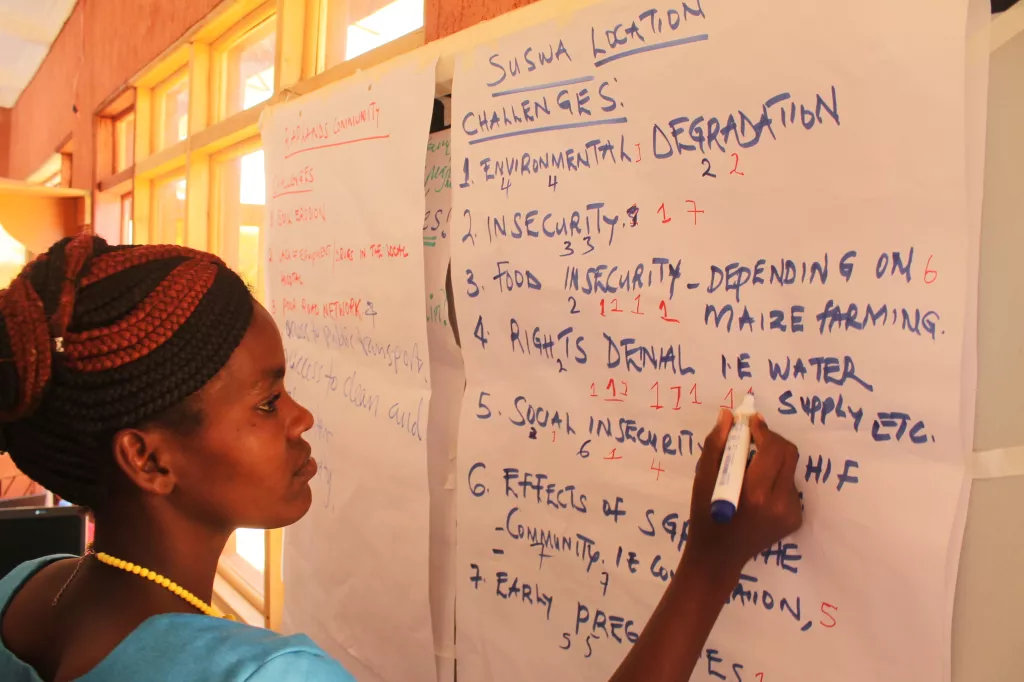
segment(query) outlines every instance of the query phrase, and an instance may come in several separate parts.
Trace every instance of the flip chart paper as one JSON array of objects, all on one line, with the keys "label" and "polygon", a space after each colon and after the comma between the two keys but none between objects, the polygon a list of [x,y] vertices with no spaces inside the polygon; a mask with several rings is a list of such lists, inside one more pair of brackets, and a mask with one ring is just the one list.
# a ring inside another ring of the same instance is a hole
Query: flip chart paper
[{"label": "flip chart paper", "polygon": [[288,531],[285,542],[285,623],[289,629],[305,632],[363,681],[432,682],[436,679],[429,592],[428,412],[431,391],[427,331],[423,310],[426,293],[421,225],[424,213],[423,173],[434,83],[434,65],[405,60],[392,68],[361,73],[302,98],[267,110],[262,127],[268,174],[267,288],[270,308],[282,333],[288,367],[286,385],[291,395],[313,412],[314,426],[307,436],[321,469],[312,482],[313,502],[308,515]]},{"label": "flip chart paper", "polygon": [[468,381],[459,440],[457,596],[459,680],[607,679],[635,639],[670,579],[685,542],[693,468],[719,407],[733,407],[751,390],[769,424],[800,447],[797,481],[806,508],[800,532],[751,559],[707,643],[693,679],[859,680],[948,679],[952,590],[947,560],[962,535],[966,447],[962,391],[964,336],[975,332],[964,301],[976,256],[970,246],[978,208],[966,191],[965,3],[911,1],[888,7],[883,17],[851,2],[726,3],[693,1],[657,4],[612,1],[477,49],[456,63],[453,100],[453,276]]}]

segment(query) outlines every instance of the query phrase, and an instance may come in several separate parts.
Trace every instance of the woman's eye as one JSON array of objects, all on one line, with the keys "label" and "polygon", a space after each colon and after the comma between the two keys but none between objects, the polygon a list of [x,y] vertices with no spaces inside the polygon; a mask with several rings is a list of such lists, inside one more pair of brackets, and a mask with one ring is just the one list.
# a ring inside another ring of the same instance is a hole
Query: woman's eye
[{"label": "woman's eye", "polygon": [[266,413],[272,413],[276,412],[277,404],[281,397],[281,393],[275,395],[265,402],[258,407],[258,409]]}]

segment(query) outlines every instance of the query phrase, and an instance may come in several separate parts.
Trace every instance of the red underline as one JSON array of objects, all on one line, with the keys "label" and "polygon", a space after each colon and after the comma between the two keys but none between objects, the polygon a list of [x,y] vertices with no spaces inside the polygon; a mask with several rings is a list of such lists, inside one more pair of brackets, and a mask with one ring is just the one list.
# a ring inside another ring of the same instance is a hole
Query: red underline
[{"label": "red underline", "polygon": [[274,195],[271,197],[274,199],[284,196],[307,193],[310,193],[314,190],[310,189],[304,189],[302,190],[294,190],[282,192]]},{"label": "red underline", "polygon": [[333,143],[316,146],[304,149],[297,150],[285,155],[283,159],[287,159],[299,154],[311,151],[341,146],[366,141],[385,139],[389,138],[390,134],[373,136]]}]

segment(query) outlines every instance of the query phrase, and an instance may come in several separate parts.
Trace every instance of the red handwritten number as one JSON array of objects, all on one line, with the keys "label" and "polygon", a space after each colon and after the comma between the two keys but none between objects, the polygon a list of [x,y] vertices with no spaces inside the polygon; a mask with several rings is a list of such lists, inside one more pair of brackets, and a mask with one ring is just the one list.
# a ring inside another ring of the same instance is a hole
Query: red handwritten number
[{"label": "red handwritten number", "polygon": [[663,473],[665,470],[661,468],[659,463],[657,467],[655,465],[655,459],[652,460],[651,470],[657,472],[656,476],[656,480],[660,480],[660,473]]},{"label": "red handwritten number", "polygon": [[609,380],[606,386],[606,390],[610,390],[612,395],[613,400],[617,395],[616,387],[614,378]]},{"label": "red handwritten number", "polygon": [[635,297],[636,305],[636,310],[632,312],[634,313],[632,314],[639,315],[643,315],[645,314],[640,311],[641,297],[639,294]]},{"label": "red handwritten number", "polygon": [[611,307],[606,309],[604,306],[604,300],[602,297],[601,302],[601,317],[607,317],[606,312],[625,312],[621,307],[618,307],[618,299],[616,298],[611,299]]},{"label": "red handwritten number", "polygon": [[927,284],[931,284],[935,282],[937,278],[937,271],[930,268],[933,256],[931,254],[927,261],[925,270],[924,275],[924,282]]},{"label": "red handwritten number", "polygon": [[755,675],[756,679],[757,677],[757,682],[763,682],[764,678],[764,672],[760,672]]},{"label": "red handwritten number", "polygon": [[[674,386],[670,389],[675,392],[676,397],[675,402],[674,411],[677,411],[681,409],[681,386]],[[696,385],[694,385],[694,390],[696,390]]]},{"label": "red handwritten number", "polygon": [[737,153],[732,153],[732,158],[733,156],[735,162],[734,167],[730,172],[730,176],[731,174],[746,175],[738,169],[739,158]]},{"label": "red handwritten number", "polygon": [[667,322],[675,323],[679,323],[679,320],[674,318],[669,318],[668,314],[666,302],[662,300],[659,305],[659,310],[663,311],[661,319]]},{"label": "red handwritten number", "polygon": [[639,142],[634,145],[636,146],[638,158],[637,157],[636,163],[639,163],[641,160],[641,148]]},{"label": "red handwritten number", "polygon": [[622,460],[622,457],[616,455],[617,448],[613,448],[613,449],[605,459],[610,461],[615,460]]},{"label": "red handwritten number", "polygon": [[650,406],[652,408],[656,410],[664,409],[660,402],[660,395],[659,382],[656,381],[652,386],[650,390],[655,393],[655,399],[654,404]]},{"label": "red handwritten number", "polygon": [[689,393],[693,396],[692,404],[703,404],[698,400],[697,391],[697,387],[694,383]]},{"label": "red handwritten number", "polygon": [[658,210],[662,215],[662,222],[663,224],[671,222],[672,218],[667,216],[664,202],[659,206]]},{"label": "red handwritten number", "polygon": [[685,200],[685,203],[690,204],[694,207],[686,212],[693,214],[694,220],[694,226],[697,226],[698,222],[697,223],[698,214],[703,214],[705,210],[701,209],[697,209],[696,202],[693,200]]},{"label": "red handwritten number", "polygon": [[836,626],[837,622],[835,618],[830,613],[826,612],[826,608],[838,611],[838,607],[834,605],[824,602],[822,602],[821,609],[822,614],[832,621],[830,624],[825,622],[824,620],[820,621],[821,625],[826,628],[832,628]]},{"label": "red handwritten number", "polygon": [[597,395],[596,388],[596,384],[592,382],[591,387],[591,392],[590,397],[598,397]]},{"label": "red handwritten number", "polygon": [[726,408],[732,410],[734,409],[734,390],[730,388],[728,392],[723,399],[723,403],[720,407]]}]

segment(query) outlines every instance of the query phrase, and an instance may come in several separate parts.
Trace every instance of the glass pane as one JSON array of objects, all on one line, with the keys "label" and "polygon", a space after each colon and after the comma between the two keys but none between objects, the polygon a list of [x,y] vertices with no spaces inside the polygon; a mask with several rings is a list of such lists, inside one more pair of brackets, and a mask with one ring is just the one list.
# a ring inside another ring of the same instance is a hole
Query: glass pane
[{"label": "glass pane", "polygon": [[229,116],[251,107],[270,98],[273,92],[274,74],[274,62],[276,42],[275,20],[271,18],[253,30],[228,52],[227,65],[227,96],[226,115]]},{"label": "glass pane", "polygon": [[221,221],[222,237],[221,242],[223,253],[219,254],[244,280],[258,300],[262,300],[262,287],[260,264],[260,231],[263,227],[266,198],[266,182],[264,172],[264,151],[258,150],[223,163],[221,188],[223,192]]},{"label": "glass pane", "polygon": [[[353,10],[364,15],[346,27],[345,60],[351,59],[383,45],[422,27],[424,22],[424,0],[395,0],[389,3],[379,0],[369,3],[365,1],[353,4]],[[358,5],[370,5],[360,9]]]},{"label": "glass pane", "polygon": [[[249,564],[262,574],[265,566],[265,531],[260,529],[247,529],[241,528],[236,531],[236,553]],[[262,592],[262,585],[252,587],[258,587]]]},{"label": "glass pane", "polygon": [[133,111],[115,120],[114,141],[115,158],[114,163],[114,172],[120,172],[134,164],[134,143],[135,113]]},{"label": "glass pane", "polygon": [[5,289],[21,270],[26,262],[28,254],[24,246],[8,234],[0,224],[0,290]]},{"label": "glass pane", "polygon": [[185,216],[186,180],[182,177],[164,181],[156,185],[154,192],[155,213],[156,219],[154,237],[150,243],[172,243],[185,246]]},{"label": "glass pane", "polygon": [[164,133],[162,148],[166,148],[186,138],[188,133],[188,109],[189,103],[188,80],[187,78],[169,89],[164,96],[163,103],[164,118],[163,123]]},{"label": "glass pane", "polygon": [[122,244],[134,244],[133,223],[133,195],[129,193],[121,197],[121,234]]}]

